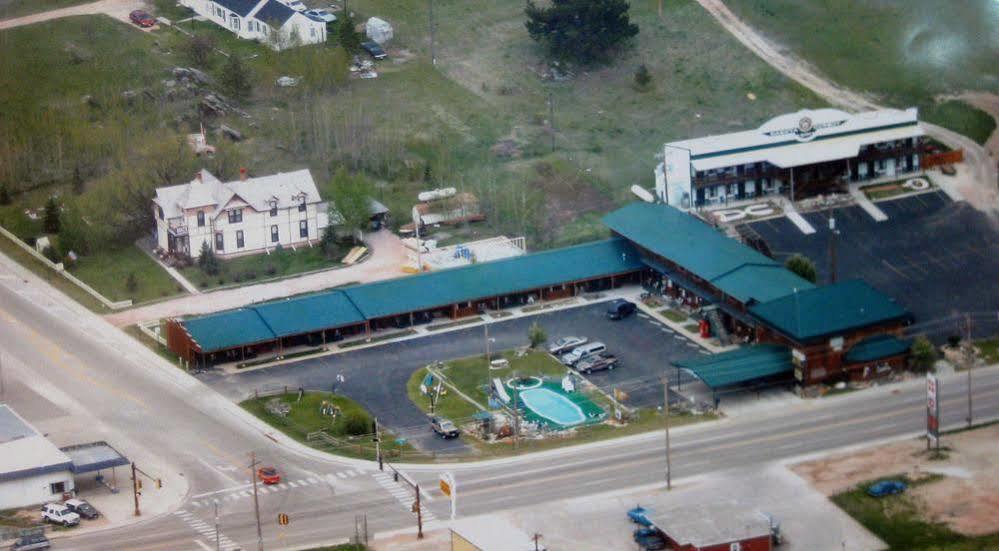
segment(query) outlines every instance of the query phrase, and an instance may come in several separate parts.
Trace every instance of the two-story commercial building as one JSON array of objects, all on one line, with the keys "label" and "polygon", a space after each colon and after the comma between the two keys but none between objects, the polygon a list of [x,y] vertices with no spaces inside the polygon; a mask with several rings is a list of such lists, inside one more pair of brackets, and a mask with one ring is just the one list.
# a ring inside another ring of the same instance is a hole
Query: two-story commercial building
[{"label": "two-story commercial building", "polygon": [[277,0],[181,0],[181,4],[191,9],[208,20],[234,33],[240,38],[259,41],[277,50],[295,46],[322,43],[327,40],[327,31],[325,22],[310,17]]},{"label": "two-story commercial building", "polygon": [[663,149],[664,160],[655,169],[656,193],[660,200],[682,210],[767,195],[784,194],[794,201],[809,196],[843,190],[848,183],[911,173],[919,170],[924,131],[919,122],[916,108],[904,110],[889,109],[853,114],[834,109],[805,110],[776,117],[753,130],[667,143]]},{"label": "two-story commercial building", "polygon": [[250,178],[246,170],[242,168],[240,180],[223,183],[206,170],[200,170],[191,182],[157,189],[153,203],[158,248],[171,254],[199,257],[204,242],[220,257],[230,257],[262,252],[278,247],[295,247],[317,241],[329,222],[327,204],[322,201],[310,172],[306,169],[260,177]]}]

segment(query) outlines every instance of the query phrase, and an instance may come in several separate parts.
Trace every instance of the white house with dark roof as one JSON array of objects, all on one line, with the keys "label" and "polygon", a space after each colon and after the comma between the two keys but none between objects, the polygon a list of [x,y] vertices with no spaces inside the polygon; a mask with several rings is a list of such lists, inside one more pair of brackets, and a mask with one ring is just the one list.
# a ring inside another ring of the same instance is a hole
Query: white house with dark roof
[{"label": "white house with dark roof", "polygon": [[153,203],[158,248],[169,253],[199,257],[204,241],[222,258],[264,252],[279,246],[286,247],[307,246],[319,239],[329,222],[328,205],[322,201],[309,169],[252,178],[243,169],[240,180],[223,183],[206,170],[200,170],[192,181],[180,185],[158,188]]},{"label": "white house with dark roof", "polygon": [[0,509],[10,509],[34,505],[45,502],[61,500],[64,493],[74,492],[73,464],[69,456],[53,444],[6,404],[0,404]]},{"label": "white house with dark roof", "polygon": [[193,10],[201,16],[234,33],[240,38],[260,41],[277,50],[295,46],[322,43],[327,39],[326,24],[322,21],[311,18],[300,12],[277,0],[180,0],[181,4]]}]

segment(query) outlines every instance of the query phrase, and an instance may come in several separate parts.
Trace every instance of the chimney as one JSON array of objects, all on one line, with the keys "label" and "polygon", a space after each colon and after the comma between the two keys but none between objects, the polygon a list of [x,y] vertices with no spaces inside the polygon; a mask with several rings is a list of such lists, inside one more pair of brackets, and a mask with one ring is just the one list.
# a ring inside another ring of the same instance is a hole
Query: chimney
[{"label": "chimney", "polygon": [[242,181],[246,181],[248,173],[247,169],[245,167],[241,167],[239,173],[240,171],[240,180]]},{"label": "chimney", "polygon": [[195,180],[199,183],[203,182],[202,181],[202,174],[201,170],[198,170],[195,175]]}]

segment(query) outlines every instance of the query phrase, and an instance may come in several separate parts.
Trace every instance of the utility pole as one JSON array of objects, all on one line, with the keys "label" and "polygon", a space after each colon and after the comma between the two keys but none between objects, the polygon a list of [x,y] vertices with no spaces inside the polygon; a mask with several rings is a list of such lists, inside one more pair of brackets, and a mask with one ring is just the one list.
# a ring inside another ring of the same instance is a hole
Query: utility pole
[{"label": "utility pole", "polygon": [[429,25],[430,47],[432,65],[436,66],[435,34],[435,25],[433,9],[434,4],[434,0],[429,0]]},{"label": "utility pole", "polygon": [[215,525],[216,547],[216,551],[221,551],[220,540],[220,533],[219,510],[219,504],[218,499],[214,499],[214,517]]},{"label": "utility pole", "polygon": [[422,512],[421,505],[420,488],[417,483],[416,487],[416,504],[418,524],[418,539],[423,539],[422,522]]},{"label": "utility pole", "polygon": [[829,247],[830,275],[830,284],[836,284],[836,279],[837,266],[836,263],[836,251],[838,231],[835,227],[835,210],[830,214],[829,223],[830,234]]},{"label": "utility pole", "polygon": [[131,465],[132,475],[133,488],[134,508],[134,516],[141,516],[139,504],[139,492],[140,488],[139,486],[140,482],[137,476],[136,470],[136,466],[133,461]]},{"label": "utility pole", "polygon": [[965,317],[966,335],[965,352],[967,375],[967,404],[968,408],[967,417],[967,426],[970,428],[973,422],[972,394],[972,370],[974,362],[974,350],[972,342],[971,325],[971,319],[970,314],[965,313]]},{"label": "utility pole", "polygon": [[255,457],[255,452],[251,452],[251,475],[253,487],[254,506],[258,543],[258,551],[264,551],[259,507],[257,484],[257,476],[256,467],[258,463]]},{"label": "utility pole", "polygon": [[666,457],[666,472],[667,490],[671,490],[671,456],[670,433],[669,418],[670,414],[669,399],[668,393],[669,391],[669,387],[668,376],[663,376],[664,407],[665,431]]},{"label": "utility pole", "polygon": [[519,391],[514,393],[514,405],[513,409],[514,421],[514,449],[517,450],[519,446],[519,441],[520,425],[518,404],[519,400]]},{"label": "utility pole", "polygon": [[382,455],[380,449],[380,444],[379,427],[377,417],[374,417],[373,421],[374,425],[374,439],[376,447],[376,458],[379,466],[379,470],[383,472],[383,462]]},{"label": "utility pole", "polygon": [[555,150],[555,136],[554,113],[554,103],[553,94],[549,91],[547,100],[549,112],[549,116],[548,120],[551,144],[551,151],[554,152]]},{"label": "utility pole", "polygon": [[535,532],[532,537],[533,537],[533,539],[535,551],[540,551],[539,545],[539,541],[542,537],[543,536],[539,533]]}]

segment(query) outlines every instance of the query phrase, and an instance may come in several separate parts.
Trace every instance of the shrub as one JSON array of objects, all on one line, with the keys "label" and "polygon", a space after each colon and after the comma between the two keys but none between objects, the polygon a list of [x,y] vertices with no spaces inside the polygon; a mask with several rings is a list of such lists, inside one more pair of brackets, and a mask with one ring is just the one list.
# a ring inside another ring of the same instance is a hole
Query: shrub
[{"label": "shrub", "polygon": [[535,348],[547,340],[547,335],[543,328],[535,321],[529,328],[528,332],[528,336],[531,348]]},{"label": "shrub", "polygon": [[353,436],[357,436],[369,434],[372,428],[372,421],[369,415],[362,411],[353,410],[345,414],[342,420],[342,431],[346,434]]},{"label": "shrub", "polygon": [[43,250],[42,253],[45,257],[54,263],[59,263],[61,260],[58,253],[54,247],[50,246],[46,246]]},{"label": "shrub", "polygon": [[947,339],[948,346],[956,349],[959,345],[962,339],[959,335],[949,335]]},{"label": "shrub", "polygon": [[814,263],[806,256],[795,254],[789,258],[785,263],[785,267],[807,281],[815,283],[817,279],[817,271]]},{"label": "shrub", "polygon": [[646,65],[644,63],[638,67],[634,77],[635,86],[640,90],[646,90],[650,87],[652,80],[651,76]]},{"label": "shrub", "polygon": [[225,284],[225,280],[223,277],[219,277],[217,280],[218,285],[220,285],[220,286]]},{"label": "shrub", "polygon": [[253,271],[248,271],[244,274],[244,278],[247,280],[255,280],[257,276],[257,274]]},{"label": "shrub", "polygon": [[937,356],[936,350],[932,343],[924,336],[920,336],[914,340],[911,349],[911,362],[914,369],[921,371],[926,371],[932,366]]},{"label": "shrub", "polygon": [[0,186],[0,205],[7,205],[11,204],[12,200],[10,193],[6,184]]},{"label": "shrub", "polygon": [[233,281],[236,283],[240,283],[243,279],[243,274],[239,272],[237,272],[233,274]]},{"label": "shrub", "polygon": [[277,269],[274,264],[268,264],[265,269],[265,273],[270,276],[272,276],[276,274],[277,273]]}]

